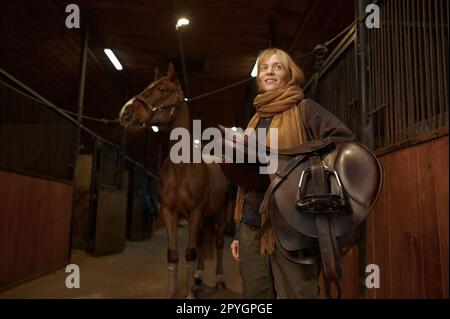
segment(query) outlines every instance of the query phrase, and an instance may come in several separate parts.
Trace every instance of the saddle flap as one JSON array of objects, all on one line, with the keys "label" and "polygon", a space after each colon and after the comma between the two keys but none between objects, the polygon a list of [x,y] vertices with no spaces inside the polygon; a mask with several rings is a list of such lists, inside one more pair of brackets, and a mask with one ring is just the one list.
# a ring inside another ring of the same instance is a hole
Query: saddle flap
[{"label": "saddle flap", "polygon": [[334,163],[335,169],[339,174],[341,180],[345,188],[347,196],[365,208],[370,209],[372,205],[376,200],[379,193],[382,181],[381,180],[382,177],[380,164],[373,154],[363,146],[355,143],[348,143],[345,147],[345,151],[340,152]]},{"label": "saddle flap", "polygon": [[[293,229],[280,213],[275,202],[271,201],[271,218],[273,227],[275,231],[274,236],[277,246],[285,257],[294,262],[305,264],[311,264],[318,263],[319,254],[317,253],[318,245],[317,240],[299,233]],[[315,254],[305,254],[304,251],[311,251],[311,247],[317,247]]]}]

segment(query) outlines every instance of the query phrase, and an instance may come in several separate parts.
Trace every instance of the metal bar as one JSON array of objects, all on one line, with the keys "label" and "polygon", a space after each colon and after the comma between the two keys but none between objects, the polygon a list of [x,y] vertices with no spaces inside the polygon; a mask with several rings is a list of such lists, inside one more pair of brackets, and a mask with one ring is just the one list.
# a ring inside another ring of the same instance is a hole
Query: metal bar
[{"label": "metal bar", "polygon": [[[419,77],[418,75],[419,83],[418,89],[424,92],[423,78],[424,67],[424,63],[422,57],[423,41],[421,41],[421,29],[418,24],[417,31],[417,40],[419,56],[419,65],[421,66],[418,71],[419,71]],[[422,128],[421,124],[422,124],[426,117],[425,113],[426,111],[426,107],[424,99],[424,94],[419,92],[420,102],[419,100],[420,110],[420,115],[419,119],[417,123],[417,128],[418,126],[417,133],[418,135],[422,133]],[[416,16],[418,23],[421,11],[420,7],[420,3],[416,0],[416,12],[417,16]]]},{"label": "metal bar", "polygon": [[393,69],[394,67],[392,61],[392,46],[391,33],[393,29],[392,26],[392,19],[391,15],[392,11],[392,1],[388,1],[386,8],[386,15],[389,22],[387,27],[386,38],[386,42],[387,64],[386,63],[387,79],[388,90],[387,95],[387,102],[389,107],[390,127],[390,139],[389,143],[392,144],[396,143],[395,120],[395,105],[393,99],[393,93],[395,85],[393,79]]},{"label": "metal bar", "polygon": [[[337,46],[330,55],[325,61],[319,74],[321,76],[327,72],[328,68],[332,66],[335,62],[345,51],[352,43],[355,39],[355,28],[353,27]],[[307,90],[313,81],[312,77],[306,84],[304,87],[306,91]]]},{"label": "metal bar", "polygon": [[[359,84],[359,97],[361,110],[360,127],[360,134],[362,142],[371,149],[373,149],[373,121],[372,117],[368,116],[367,83],[367,29],[363,20],[361,20],[357,25],[357,30],[356,51],[358,75],[357,76]],[[357,0],[357,17],[364,15],[367,4],[367,0]]]},{"label": "metal bar", "polygon": [[345,70],[344,75],[345,73],[345,84],[346,82],[345,89],[345,95],[346,93],[345,99],[345,103],[343,106],[343,111],[346,123],[350,123],[349,111],[348,104],[351,99],[351,85],[352,71],[349,65],[350,65],[349,59],[347,53],[345,60]]},{"label": "metal bar", "polygon": [[[381,92],[382,86],[380,82],[381,72],[381,61],[382,53],[381,55],[382,50],[381,45],[381,33],[377,31],[374,35],[374,47],[376,47],[376,66],[372,70],[372,84],[374,87],[374,91],[373,93],[376,99],[376,104],[377,108],[382,105],[386,106],[386,104],[382,102],[382,97]],[[377,146],[376,145],[374,149],[382,147],[383,143],[383,139],[385,138],[386,132],[384,127],[385,123],[384,118],[385,108],[382,113],[383,117],[378,116],[379,127],[378,125],[378,141]]]},{"label": "metal bar", "polygon": [[[438,97],[439,116],[438,127],[442,127],[445,125],[444,120],[446,116],[444,100],[445,100],[444,94],[445,88],[442,87],[443,82],[447,77],[444,70],[446,70],[444,65],[444,61],[441,57],[440,51],[445,54],[443,46],[445,42],[442,41],[442,30],[444,27],[444,21],[442,18],[442,7],[438,11],[438,3],[442,5],[442,1],[435,0],[434,5],[434,12],[436,20],[436,42],[437,48],[436,52],[437,64],[437,77]],[[438,36],[441,35],[441,38]],[[439,15],[439,11],[441,12]]]},{"label": "metal bar", "polygon": [[428,0],[428,11],[427,9],[428,17],[429,40],[430,68],[431,73],[430,76],[430,88],[431,92],[430,97],[431,102],[430,109],[432,114],[432,118],[430,120],[430,125],[429,130],[435,130],[438,126],[438,114],[436,102],[436,93],[435,86],[437,82],[435,75],[435,66],[436,68],[434,53],[437,43],[434,43],[433,39],[434,41],[432,26],[432,0]]},{"label": "metal bar", "polygon": [[346,81],[344,85],[345,93],[345,99],[344,103],[341,107],[343,108],[343,113],[345,117],[346,121],[346,123],[350,123],[349,111],[348,107],[349,101],[351,101],[353,97],[351,95],[351,84],[353,76],[353,72],[352,74],[353,69],[351,69],[349,56],[353,59],[353,55],[350,56],[349,52],[347,51],[345,58],[345,65],[344,72],[346,75]]},{"label": "metal bar", "polygon": [[[83,111],[84,99],[85,84],[86,76],[87,54],[89,36],[90,22],[89,16],[87,17],[83,26],[83,31],[81,40],[80,51],[79,79],[78,96],[78,102],[77,100],[78,107],[77,122],[74,145],[73,152],[73,172],[72,179],[75,183],[78,170],[78,166],[77,164],[79,156],[81,135],[81,128]],[[72,202],[71,221],[71,225],[73,225],[75,217],[74,214],[76,207],[76,199],[77,195],[76,186],[74,185],[72,192]],[[72,235],[72,230],[69,237],[69,247],[68,256],[69,260],[71,259]]]},{"label": "metal bar", "polygon": [[393,3],[392,1],[388,1],[389,6],[388,7],[389,23],[387,43],[387,49],[389,60],[389,65],[388,70],[390,87],[389,94],[389,103],[391,110],[392,137],[391,143],[396,143],[396,132],[397,134],[396,127],[397,127],[396,122],[396,105],[394,99],[395,86],[394,69],[395,65],[394,64],[394,57],[393,38],[393,8],[392,10]]},{"label": "metal bar", "polygon": [[[380,96],[380,100],[379,104],[387,106],[386,99],[386,91],[385,87],[386,83],[386,75],[384,69],[386,64],[385,57],[385,48],[384,44],[386,24],[385,19],[381,19],[380,24],[380,29],[378,42],[376,45],[380,47],[379,54],[380,60],[380,64],[377,70],[377,76],[375,78],[374,82],[377,83],[379,92],[376,94]],[[384,146],[388,144],[389,133],[388,118],[388,110],[386,107],[384,111],[384,119],[383,123],[384,127],[383,129],[384,133],[384,141],[380,144],[379,148]],[[380,14],[385,15],[385,7],[384,2],[380,8]]]},{"label": "metal bar", "polygon": [[440,28],[439,20],[440,17],[438,8],[438,4],[441,1],[435,0],[434,3],[434,8],[436,27],[436,48],[437,70],[437,79],[438,97],[437,101],[438,105],[438,124],[437,122],[438,127],[443,127],[443,120],[445,112],[443,105],[443,97],[442,80],[445,75],[442,73],[444,66],[441,60],[441,56],[439,52],[442,52],[443,48],[439,38]]},{"label": "metal bar", "polygon": [[392,106],[389,100],[389,93],[391,86],[387,79],[389,78],[388,71],[390,66],[389,63],[389,52],[387,48],[388,46],[388,31],[389,26],[388,19],[388,13],[387,4],[384,7],[384,14],[386,17],[386,22],[382,30],[382,36],[383,56],[384,60],[383,67],[383,73],[384,101],[387,105],[386,118],[387,136],[387,140],[386,145],[392,144],[392,138],[393,134],[391,125],[392,119],[391,114],[392,110]]},{"label": "metal bar", "polygon": [[401,132],[402,132],[401,121],[401,101],[399,98],[400,96],[398,92],[401,88],[399,87],[400,81],[400,74],[399,66],[400,62],[398,52],[399,54],[398,37],[398,19],[397,14],[398,10],[397,7],[398,1],[391,1],[392,5],[392,41],[393,63],[394,67],[393,72],[393,84],[394,88],[393,95],[393,103],[395,110],[395,129],[396,143],[400,143],[402,139]]},{"label": "metal bar", "polygon": [[77,171],[76,167],[78,156],[80,144],[81,128],[83,111],[84,107],[84,96],[86,77],[87,54],[89,35],[90,22],[88,17],[85,22],[82,35],[81,42],[80,58],[79,79],[79,83],[78,100],[77,104],[78,106],[78,110],[77,121],[78,123],[76,131],[76,135],[74,155],[74,163],[75,167],[73,176],[75,181],[76,171]]},{"label": "metal bar", "polygon": [[355,27],[354,27],[350,29],[349,33],[345,36],[343,40],[339,45],[333,52],[329,57],[324,63],[323,67],[320,71],[320,76],[322,76],[328,69],[329,68],[334,65],[336,60],[340,57],[353,42],[356,38],[356,34]]},{"label": "metal bar", "polygon": [[[413,130],[414,136],[418,134],[418,130],[417,128],[420,121],[420,113],[421,105],[420,101],[419,78],[420,74],[417,69],[417,66],[420,65],[420,61],[417,56],[417,54],[412,54],[413,72],[413,87],[412,91],[414,95],[413,106],[414,113],[414,117]],[[417,27],[412,23],[416,17],[416,13],[414,1],[411,6],[411,11],[412,47],[414,52],[418,52],[418,43],[416,42],[417,38]]]},{"label": "metal bar", "polygon": [[408,127],[407,123],[408,105],[407,89],[406,86],[408,68],[406,56],[406,29],[406,23],[401,23],[405,20],[405,15],[404,4],[400,1],[397,2],[399,3],[398,10],[398,22],[397,22],[399,34],[399,47],[400,45],[399,53],[399,57],[400,61],[399,65],[400,71],[400,90],[398,91],[401,109],[401,114],[402,140],[406,140],[408,137],[407,131]]},{"label": "metal bar", "polygon": [[349,119],[348,110],[348,106],[347,108],[348,103],[351,99],[349,89],[350,91],[350,84],[352,76],[351,70],[349,66],[349,60],[348,53],[345,54],[344,63],[344,73],[343,71],[344,79],[344,88],[345,96],[344,103],[341,105],[342,111],[343,116],[345,120],[345,123],[349,123],[350,117]]},{"label": "metal bar", "polygon": [[405,64],[405,37],[405,33],[403,27],[403,14],[404,12],[402,3],[400,1],[396,1],[398,7],[396,11],[397,21],[396,25],[397,29],[397,34],[398,38],[397,42],[399,47],[397,54],[399,61],[398,67],[399,69],[399,90],[397,91],[399,103],[400,111],[400,140],[403,141],[407,139],[406,128],[407,130],[406,115],[406,83],[406,78],[405,74],[407,66]]},{"label": "metal bar", "polygon": [[[447,83],[448,77],[448,40],[450,24],[449,21],[449,4],[447,1],[443,1],[447,7],[447,10],[442,10],[441,12],[441,16],[445,11],[447,15],[446,19],[442,19],[443,24],[442,29],[442,43],[444,47],[445,52],[444,53],[443,60],[445,64],[444,71],[445,69],[447,73],[444,77],[445,88],[444,89],[445,99],[444,104],[447,109],[446,116],[444,116],[446,126],[448,126],[448,107],[449,109],[448,102],[448,81]],[[443,36],[444,32],[444,28],[446,24],[447,26],[447,36],[445,37]]]},{"label": "metal bar", "polygon": [[412,82],[413,80],[412,70],[417,66],[412,63],[411,54],[412,51],[411,46],[410,21],[409,0],[405,0],[403,6],[406,10],[405,20],[406,24],[406,29],[405,46],[407,54],[406,57],[406,83],[405,90],[406,88],[407,110],[407,138],[409,139],[414,136],[414,100],[413,93],[414,91]]},{"label": "metal bar", "polygon": [[430,101],[430,95],[431,97],[430,88],[430,82],[431,80],[429,72],[426,71],[430,68],[435,66],[429,65],[430,61],[430,52],[429,43],[426,30],[426,5],[425,1],[422,1],[422,11],[423,17],[422,15],[423,21],[422,19],[423,25],[423,37],[424,53],[425,63],[423,66],[425,73],[425,88],[426,88],[425,92],[427,115],[427,119],[424,123],[426,128],[429,128],[429,124],[431,123],[433,114],[432,113],[432,107]]},{"label": "metal bar", "polygon": [[351,49],[351,55],[349,55],[349,59],[352,75],[353,73],[352,80],[351,88],[352,90],[352,99],[351,103],[352,107],[351,110],[350,115],[352,119],[352,129],[354,130],[356,125],[355,124],[356,113],[358,102],[357,92],[356,85],[357,87],[356,76],[356,62],[354,57],[356,56],[356,49],[353,45]]},{"label": "metal bar", "polygon": [[[368,83],[369,91],[370,111],[368,112],[368,116],[374,116],[377,114],[379,94],[376,94],[377,90],[377,84],[374,75],[378,69],[378,49],[377,43],[378,32],[370,32],[368,36],[368,42],[369,50],[368,48],[369,66],[369,85]],[[379,116],[374,117],[374,126],[376,123],[376,134],[374,130],[374,149],[378,148],[379,144],[380,130],[380,125]]]},{"label": "metal bar", "polygon": [[[362,142],[370,149],[373,149],[373,118],[368,116],[367,93],[367,35],[366,33],[367,29],[364,20],[362,20],[357,24],[356,45],[356,66],[358,82],[359,83],[358,94],[361,109],[360,128],[360,134]],[[367,289],[364,284],[365,277],[366,253],[366,221],[364,221],[361,226],[361,230],[360,239],[358,244],[359,256],[359,276],[360,280],[359,291],[360,297],[367,297]],[[356,18],[365,15],[365,11],[368,1],[366,0],[357,0],[355,5],[356,9]]]}]

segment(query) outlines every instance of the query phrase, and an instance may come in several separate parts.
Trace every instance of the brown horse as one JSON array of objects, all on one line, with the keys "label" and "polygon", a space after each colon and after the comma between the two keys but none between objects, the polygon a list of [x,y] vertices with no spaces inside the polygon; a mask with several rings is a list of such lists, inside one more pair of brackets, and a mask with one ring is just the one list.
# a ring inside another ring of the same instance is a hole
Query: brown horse
[{"label": "brown horse", "polygon": [[[188,298],[195,297],[194,288],[195,284],[194,275],[194,268],[197,257],[197,246],[200,231],[205,231],[206,223],[217,228],[211,232],[215,237],[217,255],[216,276],[216,286],[224,289],[223,269],[222,260],[224,241],[224,234],[228,220],[228,183],[218,164],[194,163],[173,163],[168,155],[164,161],[159,173],[159,190],[160,212],[164,219],[168,238],[168,297],[172,299],[176,295],[178,258],[177,241],[177,228],[180,217],[184,217],[187,221],[189,226],[188,244],[185,254],[187,271],[186,286]],[[135,127],[158,126],[161,131],[171,131],[175,128],[186,128],[190,133],[190,118],[187,104],[185,102],[184,95],[176,77],[173,65],[169,64],[167,75],[160,78],[159,72],[155,71],[155,81],[145,88],[143,92],[129,100],[123,107],[119,115],[120,123],[126,128]],[[203,261],[200,248],[199,255],[198,270],[203,271]],[[205,244],[213,242],[214,238],[209,237],[204,239]],[[169,148],[173,146],[176,141],[169,141]]]}]

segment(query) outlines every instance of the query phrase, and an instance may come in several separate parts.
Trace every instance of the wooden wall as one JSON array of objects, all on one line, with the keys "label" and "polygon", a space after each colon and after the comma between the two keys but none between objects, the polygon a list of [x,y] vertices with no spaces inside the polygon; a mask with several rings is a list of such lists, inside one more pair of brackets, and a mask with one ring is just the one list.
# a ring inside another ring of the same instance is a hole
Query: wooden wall
[{"label": "wooden wall", "polygon": [[98,197],[96,217],[95,244],[93,255],[97,256],[115,253],[122,251],[126,245],[126,215],[127,193],[121,190],[117,190],[98,188]]},{"label": "wooden wall", "polygon": [[72,184],[28,177],[7,172],[0,171],[0,291],[12,285],[64,265],[69,261],[69,244],[73,188]]},{"label": "wooden wall", "polygon": [[390,153],[380,157],[384,172],[385,179],[381,195],[367,222],[367,264],[376,263],[380,268],[380,289],[368,289],[368,298],[448,298],[449,246],[449,174],[448,135],[428,142]]},{"label": "wooden wall", "polygon": [[91,187],[92,167],[93,155],[79,155],[77,162],[77,173],[75,177],[75,191],[76,191],[73,211],[72,224],[72,248],[79,249],[86,249],[89,238],[88,239],[89,216],[91,201],[91,193],[90,195]]}]

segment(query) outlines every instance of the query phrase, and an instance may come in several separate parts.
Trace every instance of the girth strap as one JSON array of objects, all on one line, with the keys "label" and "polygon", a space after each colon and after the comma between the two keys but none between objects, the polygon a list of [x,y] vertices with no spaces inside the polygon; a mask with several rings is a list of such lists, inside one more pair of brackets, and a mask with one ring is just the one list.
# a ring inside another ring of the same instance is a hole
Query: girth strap
[{"label": "girth strap", "polygon": [[[330,283],[334,283],[337,288],[337,298],[340,298],[340,287],[339,282],[342,277],[342,269],[339,252],[333,225],[333,216],[321,214],[320,212],[317,212],[315,220],[320,248],[323,272],[325,284],[325,291],[328,298],[331,298]],[[324,194],[328,193],[328,186],[325,177],[325,171],[320,156],[311,156],[309,159],[311,171],[311,180],[312,192],[316,194]]]}]

